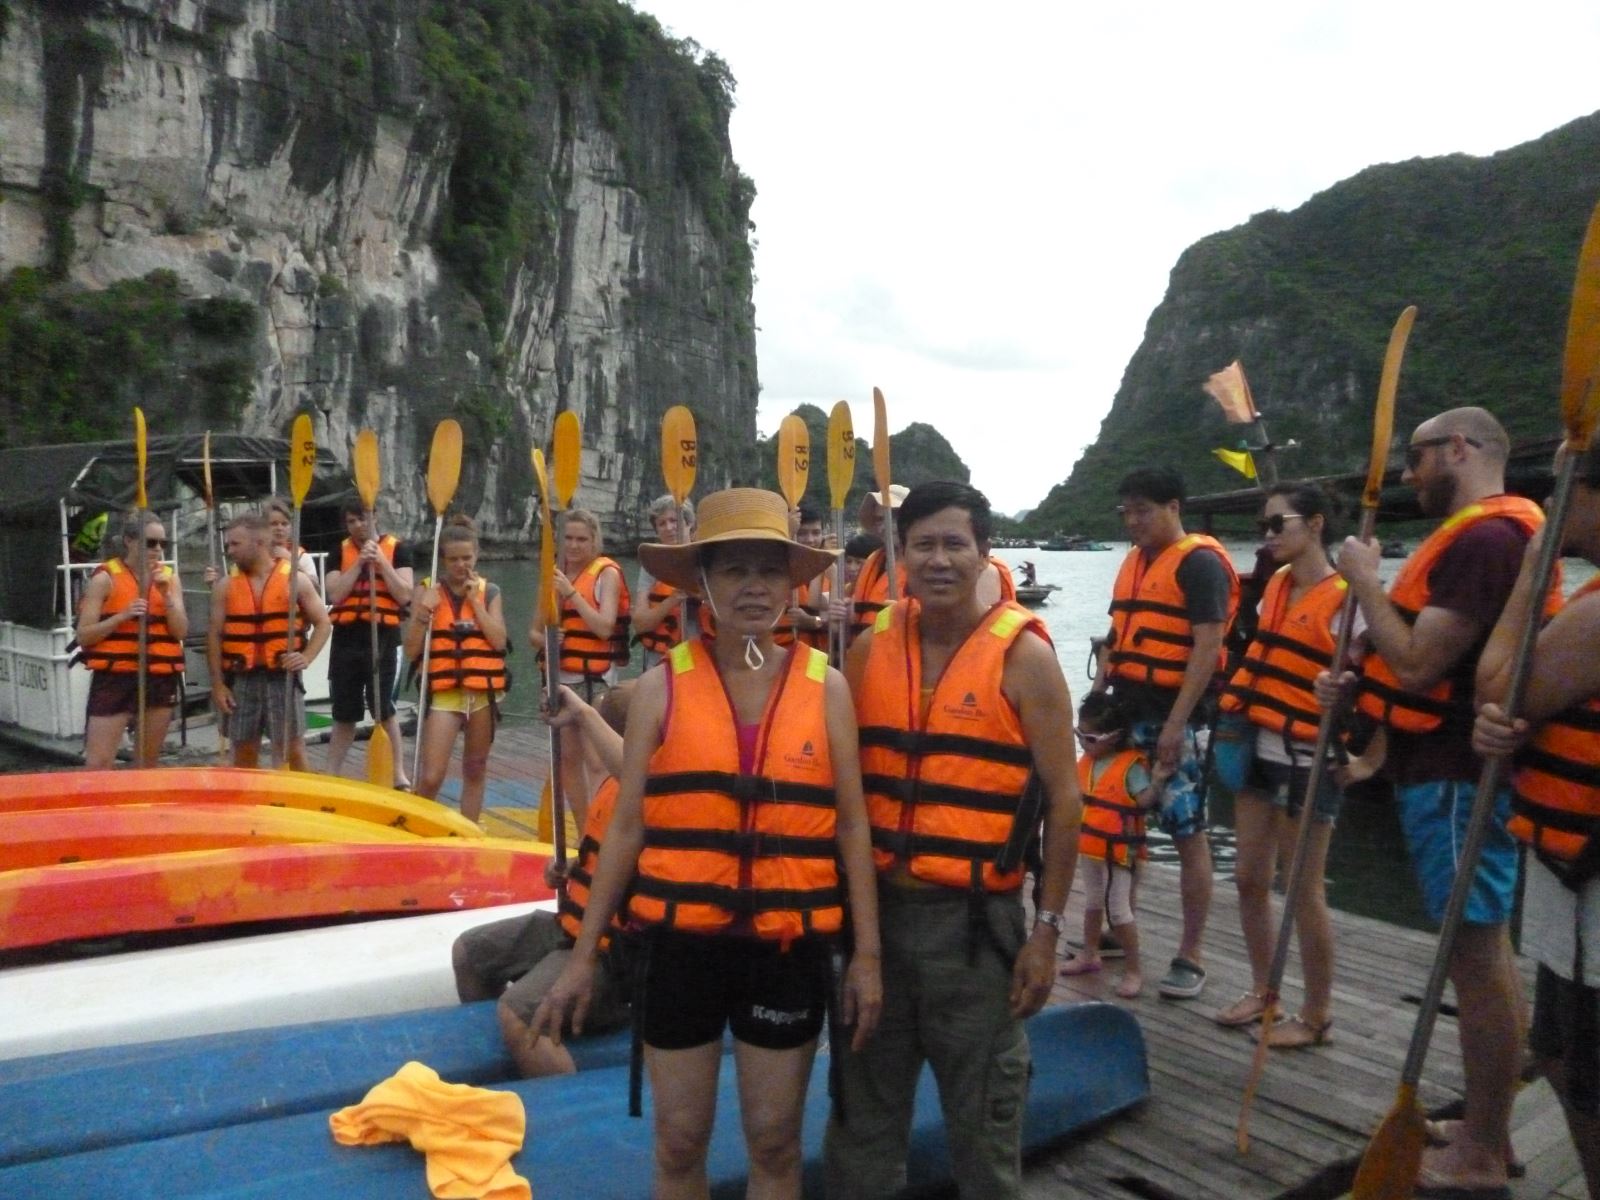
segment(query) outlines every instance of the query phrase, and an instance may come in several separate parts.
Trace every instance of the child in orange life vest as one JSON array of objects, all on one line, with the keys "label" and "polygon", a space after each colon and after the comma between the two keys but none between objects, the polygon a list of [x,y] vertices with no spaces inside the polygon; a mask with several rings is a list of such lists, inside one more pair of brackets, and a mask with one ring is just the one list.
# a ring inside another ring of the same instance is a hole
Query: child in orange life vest
[{"label": "child in orange life vest", "polygon": [[1077,735],[1084,751],[1077,764],[1085,808],[1080,835],[1079,870],[1085,892],[1084,949],[1070,958],[1060,971],[1065,977],[1098,972],[1102,966],[1099,948],[1106,916],[1109,911],[1112,932],[1125,951],[1124,967],[1115,990],[1118,997],[1130,999],[1138,996],[1142,988],[1138,933],[1134,915],[1134,887],[1137,862],[1145,856],[1145,811],[1155,806],[1172,768],[1158,765],[1152,770],[1143,754],[1128,745],[1128,722],[1118,703],[1106,693],[1090,693],[1079,707]]}]

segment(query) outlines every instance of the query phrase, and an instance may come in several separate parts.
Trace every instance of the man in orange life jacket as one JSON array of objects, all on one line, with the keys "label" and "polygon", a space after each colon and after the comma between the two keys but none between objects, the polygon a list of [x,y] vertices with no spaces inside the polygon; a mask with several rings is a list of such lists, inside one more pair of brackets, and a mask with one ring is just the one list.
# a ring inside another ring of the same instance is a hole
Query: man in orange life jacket
[{"label": "man in orange life jacket", "polygon": [[[1480,653],[1512,590],[1530,533],[1543,521],[1532,502],[1503,494],[1509,440],[1499,422],[1482,408],[1457,408],[1419,424],[1407,447],[1403,480],[1415,488],[1423,514],[1445,520],[1405,562],[1388,594],[1379,577],[1379,546],[1347,538],[1337,562],[1368,624],[1357,708],[1383,724],[1388,746],[1385,770],[1395,786],[1402,826],[1427,909],[1436,922],[1446,907],[1480,767],[1471,745],[1473,677]],[[1465,1068],[1465,1113],[1451,1144],[1430,1150],[1422,1163],[1424,1186],[1505,1187],[1511,1106],[1518,1075],[1522,1029],[1520,993],[1507,931],[1518,874],[1515,844],[1505,828],[1511,810],[1509,787],[1498,798],[1475,881],[1448,967],[1458,1000],[1460,1037]],[[1327,673],[1322,673],[1318,695],[1325,704],[1336,698]]]},{"label": "man in orange life jacket", "polygon": [[[1533,576],[1541,534],[1531,538],[1518,581],[1488,641],[1477,668],[1477,698],[1483,703],[1474,730],[1474,747],[1483,755],[1503,755],[1522,748],[1514,768],[1511,834],[1528,845],[1520,949],[1539,963],[1530,1047],[1562,1102],[1592,1197],[1600,1197],[1600,765],[1600,580],[1598,575],[1583,586],[1539,633],[1529,684],[1515,729],[1506,723],[1501,706],[1509,689],[1512,656],[1533,605]],[[1562,535],[1562,551],[1600,567],[1600,448],[1590,448],[1581,464]]]},{"label": "man in orange life jacket", "polygon": [[1238,609],[1239,582],[1222,545],[1206,535],[1187,534],[1182,525],[1183,481],[1175,471],[1161,466],[1133,471],[1118,484],[1122,518],[1133,547],[1118,574],[1111,605],[1112,625],[1093,690],[1111,689],[1130,716],[1132,744],[1173,773],[1164,791],[1157,821],[1178,848],[1183,925],[1179,948],[1157,990],[1164,998],[1185,999],[1199,995],[1205,983],[1201,944],[1212,896],[1213,872],[1206,826],[1204,771],[1194,731],[1215,673],[1223,666],[1223,641]]},{"label": "man in orange life jacket", "polygon": [[[797,638],[805,644],[827,649],[829,615],[826,590],[831,586],[832,574],[831,570],[808,582],[804,587],[796,589],[793,594],[794,603],[789,606],[777,632],[779,645],[788,645]],[[793,536],[802,545],[812,548],[823,548],[825,543],[821,513],[813,506],[803,501],[797,510],[792,510]]]},{"label": "man in orange life jacket", "polygon": [[[348,537],[341,543],[340,569],[327,573],[327,593],[333,626],[329,666],[329,686],[333,723],[330,733],[328,774],[338,775],[354,739],[356,727],[365,712],[380,713],[393,755],[394,782],[397,787],[409,787],[402,739],[393,699],[401,618],[413,590],[413,568],[409,549],[391,534],[376,539],[374,521],[358,496],[344,502],[342,513]],[[372,605],[369,588],[376,587],[380,697],[370,696],[373,684],[371,624]]]},{"label": "man in orange life jacket", "polygon": [[[467,930],[455,940],[452,957],[458,995],[463,1003],[498,998],[497,1017],[508,1049],[522,1074],[528,1078],[576,1071],[570,1028],[559,1046],[546,1037],[529,1039],[529,1021],[570,958],[599,851],[618,789],[628,700],[634,684],[629,680],[610,692],[593,708],[568,687],[561,690],[561,710],[547,721],[579,736],[591,777],[598,785],[583,809],[583,841],[565,879],[550,864],[546,881],[559,890],[559,910],[496,921]],[[628,994],[614,943],[602,952],[595,993],[583,1025],[586,1036],[603,1033],[627,1023],[629,1012]]]},{"label": "man in orange life jacket", "polygon": [[[876,615],[888,602],[890,593],[886,556],[882,545],[868,555],[859,572],[850,599],[848,633],[852,641],[869,629]],[[879,492],[869,491],[863,496],[858,511],[858,523],[862,532],[881,539],[887,533]],[[903,485],[895,484],[889,488],[891,507],[896,513],[909,491]],[[895,593],[903,598],[906,592],[904,564],[897,560],[896,568],[897,582]],[[898,543],[900,535],[896,522],[895,535]]]},{"label": "man in orange life jacket", "polygon": [[[878,880],[884,999],[878,1034],[860,1050],[836,1044],[840,1099],[825,1140],[827,1193],[836,1200],[893,1196],[904,1182],[913,1095],[924,1058],[935,1068],[959,1194],[981,1200],[1020,1196],[1021,1128],[1029,1060],[1022,1019],[1043,1006],[1055,975],[1056,945],[1076,858],[1082,806],[1073,753],[1071,704],[1056,654],[1036,616],[1016,605],[984,606],[976,592],[988,555],[992,515],[984,495],[964,483],[919,484],[899,507],[909,598],[884,609],[852,648],[846,666],[861,727],[862,767]],[[1044,854],[1036,920],[1026,928],[1014,838],[1035,831],[1039,814],[1022,815],[1030,767],[1044,789]]]},{"label": "man in orange life jacket", "polygon": [[[287,755],[297,735],[304,730],[304,695],[296,694],[292,728],[285,728],[285,673],[303,671],[321,650],[332,632],[328,615],[314,582],[302,572],[292,572],[289,563],[276,561],[271,553],[269,522],[257,512],[237,516],[227,527],[224,544],[226,555],[237,571],[221,576],[213,585],[207,644],[214,710],[224,718],[235,766],[256,767],[263,733]],[[296,645],[289,645],[288,619],[291,595],[299,610]],[[289,759],[291,766],[304,771],[306,764]]]}]

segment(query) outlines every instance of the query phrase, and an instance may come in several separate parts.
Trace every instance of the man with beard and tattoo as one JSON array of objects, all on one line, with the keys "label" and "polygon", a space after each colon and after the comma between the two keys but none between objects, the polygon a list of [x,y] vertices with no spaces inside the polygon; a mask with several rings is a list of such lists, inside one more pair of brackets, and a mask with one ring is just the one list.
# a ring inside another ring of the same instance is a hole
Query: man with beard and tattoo
[{"label": "man with beard and tattoo", "polygon": [[[1472,744],[1474,669],[1517,579],[1526,544],[1544,517],[1533,501],[1503,494],[1509,439],[1497,419],[1482,408],[1464,407],[1442,413],[1418,425],[1406,450],[1403,482],[1415,488],[1423,514],[1444,520],[1407,560],[1387,593],[1378,577],[1379,545],[1348,538],[1338,556],[1337,568],[1349,583],[1367,624],[1357,707],[1380,725],[1387,742],[1386,771],[1394,785],[1404,835],[1428,912],[1439,922],[1448,901],[1480,769]],[[1510,788],[1499,795],[1461,928],[1454,943],[1448,970],[1456,990],[1465,1077],[1465,1109],[1461,1123],[1436,1123],[1429,1132],[1436,1144],[1424,1158],[1417,1195],[1454,1195],[1459,1188],[1499,1195],[1506,1183],[1510,1155],[1509,1120],[1524,1039],[1523,1007],[1507,930],[1517,878],[1516,845],[1508,833]],[[1318,680],[1318,700],[1335,704],[1337,695],[1326,672]]]}]

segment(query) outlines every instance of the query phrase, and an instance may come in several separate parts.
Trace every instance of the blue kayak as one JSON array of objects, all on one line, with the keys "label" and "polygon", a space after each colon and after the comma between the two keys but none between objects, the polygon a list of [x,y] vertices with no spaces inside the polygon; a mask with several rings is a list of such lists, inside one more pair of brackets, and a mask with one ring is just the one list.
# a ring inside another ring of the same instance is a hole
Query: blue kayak
[{"label": "blue kayak", "polygon": [[[333,1143],[326,1118],[333,1108],[359,1100],[368,1087],[394,1070],[398,1063],[365,1077],[350,1092],[298,1113],[182,1132],[20,1163],[0,1169],[0,1196],[136,1200],[189,1197],[295,1200],[312,1196],[381,1200],[428,1196],[420,1155],[403,1145],[351,1148]],[[513,1164],[545,1197],[647,1197],[652,1165],[648,1088],[644,1120],[627,1118],[627,1066],[593,1065],[577,1075],[498,1084],[521,1095],[528,1115],[527,1142]],[[1111,1004],[1089,1003],[1048,1009],[1027,1023],[1034,1061],[1023,1144],[1033,1151],[1112,1116],[1144,1100],[1150,1091],[1142,1036],[1132,1014]],[[708,1161],[713,1195],[742,1195],[746,1164],[742,1136],[735,1118],[737,1092],[732,1057],[725,1059],[719,1084],[718,1119]],[[946,1181],[950,1175],[935,1085],[926,1070],[919,1089],[910,1160],[911,1184],[924,1187]],[[814,1068],[806,1108],[804,1140],[808,1194],[820,1194],[821,1144],[828,1111],[826,1054]],[[455,1080],[431,1044],[417,1057]],[[46,1123],[17,1103],[7,1088],[7,1112],[29,1112],[30,1123]],[[615,1038],[616,1049],[625,1057],[625,1042]],[[139,1066],[134,1047],[127,1064]]]}]

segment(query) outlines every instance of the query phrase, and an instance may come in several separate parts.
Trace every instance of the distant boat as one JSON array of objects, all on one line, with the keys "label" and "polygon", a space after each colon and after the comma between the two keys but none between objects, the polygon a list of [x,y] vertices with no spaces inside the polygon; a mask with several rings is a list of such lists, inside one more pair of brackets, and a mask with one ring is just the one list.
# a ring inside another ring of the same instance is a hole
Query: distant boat
[{"label": "distant boat", "polygon": [[1038,543],[1039,549],[1054,551],[1109,551],[1114,547],[1083,535],[1058,535]]},{"label": "distant boat", "polygon": [[1035,607],[1047,603],[1051,593],[1060,589],[1060,585],[1052,584],[1019,584],[1016,589],[1016,597],[1018,602],[1026,606]]}]

